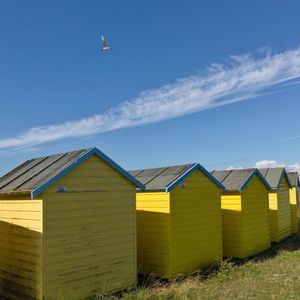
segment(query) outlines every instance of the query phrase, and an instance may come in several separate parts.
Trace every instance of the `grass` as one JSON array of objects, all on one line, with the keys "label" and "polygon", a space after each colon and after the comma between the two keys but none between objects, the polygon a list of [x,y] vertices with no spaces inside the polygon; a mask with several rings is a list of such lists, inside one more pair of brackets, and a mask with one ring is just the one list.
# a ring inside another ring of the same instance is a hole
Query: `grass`
[{"label": "grass", "polygon": [[155,280],[143,281],[137,289],[116,295],[100,296],[96,296],[96,300],[105,299],[113,299],[132,300],[149,299],[153,300],[168,299],[270,299],[300,299],[300,233],[299,233],[278,244],[274,245],[267,251],[254,257],[245,260],[229,261],[229,260],[221,262],[217,267],[208,272],[200,273],[178,280],[173,281],[168,283]]}]

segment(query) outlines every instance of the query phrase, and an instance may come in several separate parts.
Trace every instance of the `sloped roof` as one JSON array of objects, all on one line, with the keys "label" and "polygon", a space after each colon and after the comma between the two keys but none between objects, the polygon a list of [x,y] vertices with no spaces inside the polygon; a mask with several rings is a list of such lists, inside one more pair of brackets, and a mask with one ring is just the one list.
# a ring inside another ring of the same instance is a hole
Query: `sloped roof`
[{"label": "sloped roof", "polygon": [[201,170],[205,175],[209,177],[212,181],[222,189],[224,188],[208,171],[199,164],[193,163],[194,164],[189,164],[172,166],[156,168],[135,170],[128,172],[133,176],[145,186],[146,190],[164,190],[168,192],[175,187],[178,183],[183,181],[190,174],[197,169]]},{"label": "sloped roof", "polygon": [[253,176],[258,175],[259,177],[267,187],[269,189],[271,188],[268,184],[258,171],[258,170],[254,168],[250,168],[248,169],[237,169],[227,170],[213,171],[212,174],[214,176],[225,186],[225,190],[228,191],[236,191],[241,192],[248,184]]},{"label": "sloped roof", "polygon": [[266,180],[272,188],[274,190],[278,189],[279,188],[282,177],[283,176],[285,176],[289,185],[290,185],[290,182],[286,172],[284,168],[280,167],[276,168],[265,168],[259,169],[259,170],[262,175]]},{"label": "sloped roof", "polygon": [[0,178],[0,193],[24,192],[25,191],[31,192],[33,198],[74,168],[83,161],[92,155],[96,155],[110,165],[133,183],[141,189],[145,188],[142,184],[128,173],[109,158],[97,148],[88,148],[83,150],[74,151],[31,159],[26,161],[5,175]]},{"label": "sloped roof", "polygon": [[289,172],[288,175],[289,180],[292,187],[298,187],[299,185],[299,181],[298,172],[294,171],[296,172]]}]

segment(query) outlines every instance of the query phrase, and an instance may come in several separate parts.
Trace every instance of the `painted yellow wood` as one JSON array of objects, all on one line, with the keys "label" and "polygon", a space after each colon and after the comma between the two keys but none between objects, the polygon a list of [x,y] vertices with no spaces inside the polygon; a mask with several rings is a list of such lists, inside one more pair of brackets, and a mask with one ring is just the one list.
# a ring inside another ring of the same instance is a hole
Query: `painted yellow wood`
[{"label": "painted yellow wood", "polygon": [[294,188],[290,188],[289,192],[290,196],[290,205],[291,219],[292,233],[297,233],[298,231],[298,195],[298,191],[296,187],[292,187]]},{"label": "painted yellow wood", "polygon": [[268,190],[267,188],[256,175],[251,180],[246,188],[241,193],[237,192],[223,192],[221,197],[222,213],[223,245],[223,255],[227,257],[244,258],[258,253],[270,247],[269,213],[268,204]]},{"label": "painted yellow wood", "polygon": [[258,253],[268,249],[271,245],[269,218],[268,190],[266,187],[256,175],[249,183],[247,188],[242,192],[242,215],[243,237],[243,257],[247,257]]},{"label": "painted yellow wood", "polygon": [[137,258],[138,272],[151,274],[152,273],[162,277],[168,277],[170,273],[169,268],[170,238],[169,240],[170,224],[170,197],[169,193],[159,192],[137,192],[136,197],[137,219]]},{"label": "painted yellow wood", "polygon": [[188,177],[185,181],[185,189],[179,184],[171,193],[171,258],[172,262],[171,269],[171,276],[174,277],[178,274],[182,274],[186,275],[218,261],[222,260],[222,227],[221,204],[220,198],[221,194],[221,190],[208,178],[198,170]]},{"label": "painted yellow wood", "polygon": [[[108,292],[134,287],[136,283],[136,225],[135,186],[109,166],[94,155],[52,186],[44,194],[44,252],[44,299],[80,299],[94,295],[97,291]],[[56,192],[58,186],[64,186],[67,192],[63,193]]]},{"label": "painted yellow wood", "polygon": [[16,199],[5,199],[1,196],[0,205],[0,296],[9,299],[41,299],[42,293],[42,287],[41,283],[42,273],[42,234],[43,230],[42,221],[42,199],[29,200],[16,195]]},{"label": "painted yellow wood", "polygon": [[[39,199],[26,198],[20,194],[0,195],[0,298],[24,300],[29,299],[47,300],[54,299],[70,299],[75,300],[93,296],[97,291],[104,292],[111,292],[136,286],[136,217],[135,186],[116,171],[97,157],[92,156],[58,181],[41,195]],[[62,193],[56,191],[61,185],[67,191]]]},{"label": "painted yellow wood", "polygon": [[141,273],[152,273],[158,276],[171,279],[180,274],[188,274],[221,259],[222,253],[222,242],[220,190],[216,185],[201,172],[198,169],[184,180],[185,185],[179,185],[169,193],[159,192],[137,192],[137,222],[138,268]]},{"label": "painted yellow wood", "polygon": [[228,257],[232,256],[233,257],[238,257],[241,255],[242,247],[242,224],[241,213],[242,209],[241,198],[241,193],[236,193],[222,192],[221,198],[222,218],[222,227],[223,249],[223,256]]},{"label": "painted yellow wood", "polygon": [[280,185],[279,189],[275,191],[269,192],[269,206],[270,220],[271,242],[279,242],[291,235],[292,232],[291,227],[291,214],[290,205],[289,190],[289,186],[287,180],[283,175]]}]

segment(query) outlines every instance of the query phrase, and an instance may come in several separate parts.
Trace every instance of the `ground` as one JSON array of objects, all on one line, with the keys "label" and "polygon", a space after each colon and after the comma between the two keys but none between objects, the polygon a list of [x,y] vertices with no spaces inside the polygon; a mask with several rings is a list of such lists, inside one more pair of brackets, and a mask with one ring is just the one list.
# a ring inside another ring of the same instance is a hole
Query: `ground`
[{"label": "ground", "polygon": [[299,233],[278,244],[274,244],[271,249],[261,254],[246,260],[238,261],[232,261],[228,260],[224,261],[219,265],[205,272],[201,272],[179,280],[168,283],[153,280],[143,281],[137,289],[116,295],[99,295],[95,299],[119,299],[128,300],[151,299],[223,299],[300,299],[300,233]]}]

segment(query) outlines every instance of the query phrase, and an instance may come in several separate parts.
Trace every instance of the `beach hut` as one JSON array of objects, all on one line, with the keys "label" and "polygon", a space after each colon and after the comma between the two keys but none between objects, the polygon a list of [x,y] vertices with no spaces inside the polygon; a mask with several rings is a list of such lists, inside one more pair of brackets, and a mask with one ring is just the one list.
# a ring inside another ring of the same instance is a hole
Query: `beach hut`
[{"label": "beach hut", "polygon": [[213,171],[212,175],[218,179],[225,187],[225,191],[223,191],[221,196],[222,214],[223,242],[223,255],[227,257],[244,258],[258,253],[267,249],[271,246],[269,227],[269,219],[268,192],[270,187],[257,169],[238,169],[234,170]]},{"label": "beach hut", "polygon": [[139,170],[129,172],[137,179],[146,186],[146,192],[138,191],[136,196],[137,204],[137,247],[138,267],[139,273],[153,274],[160,277],[171,279],[180,274],[186,275],[200,268],[220,260],[222,256],[222,241],[220,193],[223,186],[207,171],[200,164],[189,164],[185,165]]},{"label": "beach hut", "polygon": [[290,197],[290,205],[291,219],[292,233],[297,233],[298,231],[298,215],[297,211],[299,203],[299,180],[298,173],[296,172],[289,172],[288,175],[289,180],[291,185],[291,187],[289,191]]},{"label": "beach hut", "polygon": [[265,168],[259,170],[271,187],[272,189],[269,193],[269,211],[270,219],[271,241],[274,242],[279,242],[284,239],[291,235],[291,215],[290,210],[289,189],[291,188],[289,180],[286,172],[284,168]]},{"label": "beach hut", "polygon": [[0,185],[0,299],[82,299],[92,295],[98,291],[114,291],[136,286],[136,226],[135,193],[136,187],[143,189],[143,185],[95,147],[82,150],[28,160],[1,178]]}]

